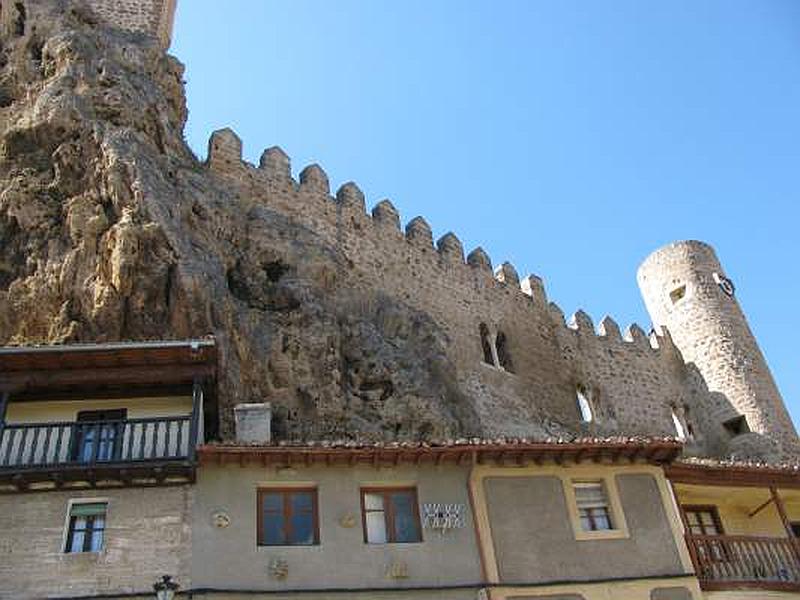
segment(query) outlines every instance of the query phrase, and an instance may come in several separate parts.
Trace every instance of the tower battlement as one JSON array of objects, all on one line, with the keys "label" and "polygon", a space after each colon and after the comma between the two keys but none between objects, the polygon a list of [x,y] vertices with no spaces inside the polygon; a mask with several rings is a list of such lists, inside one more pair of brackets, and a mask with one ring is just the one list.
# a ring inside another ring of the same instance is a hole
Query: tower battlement
[{"label": "tower battlement", "polygon": [[[615,321],[607,316],[596,327],[589,315],[579,309],[568,321],[558,306],[548,300],[542,279],[535,275],[521,277],[509,261],[493,267],[492,259],[480,246],[467,253],[458,237],[451,231],[436,239],[428,222],[419,215],[402,226],[400,214],[389,200],[381,200],[368,212],[364,194],[353,181],[332,192],[328,176],[318,164],[308,165],[294,179],[289,158],[279,147],[266,149],[257,166],[242,160],[242,141],[231,129],[224,129],[211,134],[206,167],[238,191],[237,196],[245,205],[266,207],[302,224],[343,256],[343,276],[355,279],[350,284],[378,290],[433,316],[451,338],[457,362],[464,365],[463,386],[477,397],[483,396],[494,414],[485,418],[503,432],[528,433],[514,429],[532,407],[562,423],[577,426],[571,398],[577,387],[590,387],[598,419],[608,430],[670,435],[674,430],[673,419],[692,420],[695,436],[689,443],[706,447],[701,453],[760,456],[793,455],[797,436],[754,340],[711,247],[700,242],[677,243],[653,254],[639,270],[639,282],[655,327],[650,335],[634,323],[623,334]],[[514,378],[470,366],[481,363],[479,327],[493,333],[503,331],[517,367]],[[742,416],[748,421],[744,431],[733,430]],[[734,325],[736,339],[728,339]],[[673,302],[682,304],[674,313]],[[520,404],[508,400],[517,396]]]},{"label": "tower battlement", "polygon": [[[670,413],[673,403],[690,395],[679,390],[681,360],[666,330],[649,334],[635,323],[624,331],[608,316],[595,325],[589,315],[579,310],[568,320],[559,306],[549,300],[542,279],[534,274],[522,277],[508,260],[496,265],[481,247],[468,251],[452,231],[436,238],[429,223],[419,215],[403,225],[398,211],[386,198],[369,210],[363,193],[353,181],[332,192],[328,176],[318,164],[309,165],[293,176],[289,157],[277,146],[265,150],[257,166],[242,160],[242,141],[230,128],[211,134],[206,166],[227,190],[233,190],[240,205],[235,211],[252,215],[249,227],[258,228],[259,214],[278,215],[302,226],[340,257],[341,271],[335,275],[345,289],[383,294],[432,317],[448,337],[451,358],[458,366],[461,385],[476,401],[483,422],[492,434],[530,436],[547,420],[603,434],[621,431],[647,432],[658,436],[675,434]],[[504,333],[505,349],[512,358],[512,366],[491,363],[481,346],[482,328],[495,336]],[[590,388],[598,417],[591,424],[581,424],[575,400],[577,387]],[[235,240],[236,232],[223,222],[211,225],[219,238]]]}]

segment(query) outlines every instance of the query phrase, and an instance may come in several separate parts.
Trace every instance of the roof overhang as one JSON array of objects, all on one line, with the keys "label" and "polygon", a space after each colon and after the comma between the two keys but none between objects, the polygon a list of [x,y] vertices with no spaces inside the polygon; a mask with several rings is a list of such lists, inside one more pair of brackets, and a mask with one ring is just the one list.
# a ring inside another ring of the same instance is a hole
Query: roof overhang
[{"label": "roof overhang", "polygon": [[215,378],[217,357],[215,341],[211,338],[195,340],[134,342],[40,346],[0,347],[0,392],[9,392],[14,401],[79,397],[103,397],[162,394],[171,390],[183,389],[197,380],[206,381]]},{"label": "roof overhang", "polygon": [[800,467],[787,465],[781,466],[776,466],[749,464],[704,463],[676,462],[666,467],[665,471],[669,480],[675,483],[712,486],[778,488],[800,488]]},{"label": "roof overhang", "polygon": [[513,466],[550,463],[564,464],[588,461],[600,464],[628,464],[644,462],[655,464],[666,464],[677,458],[683,448],[681,442],[668,440],[650,441],[637,439],[618,441],[526,442],[471,442],[434,445],[409,443],[367,445],[312,443],[306,445],[294,444],[266,446],[238,445],[208,445],[198,448],[198,457],[201,466],[234,464],[242,466],[253,463],[263,466],[366,465],[384,466],[432,464],[471,465],[491,464]]}]

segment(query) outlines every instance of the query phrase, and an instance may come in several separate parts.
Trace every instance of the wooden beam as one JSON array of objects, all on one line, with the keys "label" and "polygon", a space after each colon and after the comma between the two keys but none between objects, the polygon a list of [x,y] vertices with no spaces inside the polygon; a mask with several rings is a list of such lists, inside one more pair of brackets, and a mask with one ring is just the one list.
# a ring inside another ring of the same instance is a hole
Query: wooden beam
[{"label": "wooden beam", "polygon": [[10,392],[6,391],[0,393],[0,432],[2,429],[2,427],[5,423],[5,418],[10,397]]},{"label": "wooden beam", "polygon": [[782,499],[776,487],[770,487],[770,493],[785,529],[798,563],[800,564],[800,544],[795,536]]},{"label": "wooden beam", "polygon": [[3,433],[5,426],[5,418],[8,404],[10,396],[10,392],[7,391],[0,393],[0,441],[2,441]]},{"label": "wooden beam", "polygon": [[748,512],[748,518],[752,518],[772,503],[773,503],[775,498],[771,497],[752,511]]},{"label": "wooden beam", "polygon": [[775,503],[776,508],[779,514],[781,520],[789,538],[793,539],[795,538],[788,515],[786,514],[785,507],[777,489],[774,487],[770,487],[771,500]]},{"label": "wooden beam", "polygon": [[756,487],[765,488],[770,487],[800,489],[800,472],[791,470],[759,467],[733,466],[713,466],[682,464],[678,463],[665,467],[665,473],[670,480],[676,483],[717,486],[736,487]]},{"label": "wooden beam", "polygon": [[203,400],[203,389],[199,379],[195,377],[192,387],[192,408],[189,433],[189,458],[193,461],[196,455],[196,450],[198,439],[200,414]]},{"label": "wooden beam", "polygon": [[178,364],[87,369],[83,368],[41,371],[6,372],[0,375],[0,389],[7,391],[21,391],[35,389],[54,389],[72,387],[81,387],[92,388],[105,383],[117,385],[123,384],[130,385],[142,384],[151,385],[154,380],[164,384],[187,383],[194,379],[214,376],[214,366],[200,363],[195,365],[182,365]]}]

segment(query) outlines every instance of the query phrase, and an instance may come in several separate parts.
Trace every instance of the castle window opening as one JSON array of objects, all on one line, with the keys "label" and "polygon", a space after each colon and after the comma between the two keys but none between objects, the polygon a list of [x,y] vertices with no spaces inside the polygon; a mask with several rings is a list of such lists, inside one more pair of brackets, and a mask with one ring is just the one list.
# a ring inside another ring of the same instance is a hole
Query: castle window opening
[{"label": "castle window opening", "polygon": [[14,22],[15,31],[15,35],[20,36],[24,36],[25,32],[26,12],[25,5],[21,2],[17,2],[15,5],[17,16]]},{"label": "castle window opening", "polygon": [[576,396],[578,408],[581,416],[581,420],[585,423],[589,423],[593,421],[594,417],[591,403],[588,397],[587,389],[582,386],[578,386],[576,389]]},{"label": "castle window opening", "polygon": [[677,304],[680,300],[684,298],[686,293],[686,285],[681,285],[670,292],[670,298],[673,304]]},{"label": "castle window opening", "polygon": [[690,414],[690,410],[689,405],[683,404],[683,421],[688,439],[693,440],[695,436],[694,429],[691,421]]},{"label": "castle window opening", "polygon": [[489,329],[485,323],[480,323],[479,329],[483,353],[483,359],[485,363],[490,365],[495,366],[494,355],[492,347],[493,345]]},{"label": "castle window opening", "polygon": [[687,434],[686,429],[682,420],[678,415],[674,408],[672,411],[672,419],[676,432],[678,440],[685,441],[687,438]]},{"label": "castle window opening", "polygon": [[502,371],[506,371],[510,373],[514,372],[513,365],[508,347],[508,341],[506,335],[501,331],[494,332],[484,323],[480,323],[479,330],[483,354],[483,362]]},{"label": "castle window opening", "polygon": [[723,426],[728,433],[733,437],[750,432],[750,428],[744,415],[740,415],[724,422]]},{"label": "castle window opening", "polygon": [[498,364],[499,367],[507,371],[512,373],[514,372],[511,357],[508,348],[507,339],[504,333],[501,331],[497,333],[495,345],[497,354]]}]

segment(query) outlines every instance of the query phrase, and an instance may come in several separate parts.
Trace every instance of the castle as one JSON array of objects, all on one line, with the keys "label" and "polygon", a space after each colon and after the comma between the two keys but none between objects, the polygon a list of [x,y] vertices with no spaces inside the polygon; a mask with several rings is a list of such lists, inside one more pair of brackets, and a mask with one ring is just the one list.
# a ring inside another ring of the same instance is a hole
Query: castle
[{"label": "castle", "polygon": [[[135,597],[164,572],[173,577],[155,583],[164,599],[177,590],[220,598],[419,598],[509,600],[790,598],[800,591],[800,484],[798,435],[736,297],[736,288],[711,247],[697,240],[672,243],[644,259],[637,278],[655,329],[630,326],[625,332],[608,316],[596,326],[582,310],[567,320],[536,275],[521,278],[510,262],[495,265],[480,247],[467,253],[453,232],[436,239],[422,216],[406,222],[388,199],[367,210],[363,192],[351,181],[333,193],[322,167],[309,164],[294,177],[288,156],[278,146],[265,150],[257,167],[242,160],[242,141],[229,128],[211,134],[205,163],[197,163],[179,136],[185,118],[179,66],[166,56],[175,12],[175,0],[3,2],[0,9],[6,70],[32,73],[28,88],[0,87],[9,124],[0,141],[0,187],[11,201],[0,203],[0,233],[8,239],[0,264],[23,263],[21,247],[55,249],[0,277],[0,428],[0,597]],[[58,190],[66,218],[49,220],[42,190]],[[27,241],[25,231],[43,231],[43,243]],[[30,96],[51,109],[32,112]]]}]

